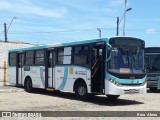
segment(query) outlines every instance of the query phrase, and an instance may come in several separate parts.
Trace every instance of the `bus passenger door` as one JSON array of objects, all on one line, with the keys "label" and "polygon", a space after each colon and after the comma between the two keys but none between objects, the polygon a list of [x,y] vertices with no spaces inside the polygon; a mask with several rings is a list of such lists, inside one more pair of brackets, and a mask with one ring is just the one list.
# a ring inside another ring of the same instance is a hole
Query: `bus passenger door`
[{"label": "bus passenger door", "polygon": [[18,58],[17,60],[17,64],[16,68],[17,66],[16,75],[16,85],[22,85],[23,83],[22,84],[23,78],[23,74],[24,70],[23,72],[24,62],[24,53],[18,53],[17,58]]},{"label": "bus passenger door", "polygon": [[55,51],[53,50],[52,50],[48,51],[48,53],[47,57],[48,57],[46,64],[47,62],[47,66],[46,66],[47,68],[46,75],[47,73],[46,78],[46,83],[47,81],[46,85],[47,84],[46,88],[55,88]]},{"label": "bus passenger door", "polygon": [[105,72],[105,44],[102,42],[98,43],[97,43],[92,46],[92,59],[91,64],[92,62],[91,67],[91,91],[97,93],[104,93],[104,88]]}]

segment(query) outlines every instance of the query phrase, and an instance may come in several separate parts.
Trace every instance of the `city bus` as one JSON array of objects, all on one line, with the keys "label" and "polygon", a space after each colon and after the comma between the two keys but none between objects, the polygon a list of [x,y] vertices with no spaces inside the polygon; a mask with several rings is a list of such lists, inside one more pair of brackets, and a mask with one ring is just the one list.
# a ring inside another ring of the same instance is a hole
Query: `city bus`
[{"label": "city bus", "polygon": [[97,95],[106,95],[110,99],[117,99],[120,95],[127,94],[133,94],[146,93],[146,75],[144,67],[144,56],[145,42],[140,39],[132,37],[109,37],[111,38],[91,39],[93,40],[78,41],[59,44],[47,45],[16,49],[9,50],[8,58],[7,79],[9,83],[19,86],[19,85],[24,86],[25,90],[29,92],[33,92],[33,88],[42,88],[48,90],[74,92],[76,96],[80,99],[86,99],[90,94]]},{"label": "city bus", "polygon": [[149,88],[152,92],[156,92],[158,88],[159,90],[160,86],[160,47],[149,47],[145,48],[145,64],[147,72],[147,88]]}]

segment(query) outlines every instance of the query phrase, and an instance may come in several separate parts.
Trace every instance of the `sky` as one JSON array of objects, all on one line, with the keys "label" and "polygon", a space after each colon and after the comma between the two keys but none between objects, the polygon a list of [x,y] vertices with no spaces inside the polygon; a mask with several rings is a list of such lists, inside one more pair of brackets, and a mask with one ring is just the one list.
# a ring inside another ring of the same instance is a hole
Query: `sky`
[{"label": "sky", "polygon": [[[48,44],[61,43],[65,42],[99,38],[99,33],[97,27],[101,29],[103,38],[112,36],[116,36],[116,20],[118,16],[121,19],[124,13],[124,0],[0,0],[0,40],[4,41],[4,23],[6,23],[8,28],[12,20],[12,23],[8,31],[8,41],[21,41],[29,43],[40,44]],[[160,0],[127,0],[127,9],[132,7],[132,10],[126,12],[126,19],[125,36],[131,36],[136,37],[144,40],[147,46],[160,46],[160,6]],[[123,18],[120,23],[119,34],[121,37],[123,34]],[[16,19],[12,18],[16,17]]]}]

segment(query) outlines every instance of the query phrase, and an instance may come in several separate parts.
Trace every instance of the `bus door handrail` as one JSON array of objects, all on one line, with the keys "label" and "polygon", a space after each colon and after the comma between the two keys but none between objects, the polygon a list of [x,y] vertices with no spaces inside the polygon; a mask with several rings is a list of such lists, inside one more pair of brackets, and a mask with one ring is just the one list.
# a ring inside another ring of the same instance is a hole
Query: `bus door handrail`
[{"label": "bus door handrail", "polygon": [[[107,47],[110,48],[112,48],[112,46],[108,43],[107,42]],[[108,62],[108,61],[111,57],[111,53],[110,55],[107,59],[106,62]],[[107,57],[107,53],[106,51],[106,55]]]},{"label": "bus door handrail", "polygon": [[93,66],[92,67],[93,70],[96,65],[98,61],[98,58],[97,58]]}]

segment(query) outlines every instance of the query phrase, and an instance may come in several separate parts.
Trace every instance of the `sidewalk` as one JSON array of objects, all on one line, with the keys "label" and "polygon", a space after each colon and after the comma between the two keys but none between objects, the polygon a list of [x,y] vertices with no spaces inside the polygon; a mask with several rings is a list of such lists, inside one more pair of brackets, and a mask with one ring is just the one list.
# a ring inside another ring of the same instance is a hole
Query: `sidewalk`
[{"label": "sidewalk", "polygon": [[24,91],[25,90],[17,87],[15,87],[8,83],[6,83],[6,86],[3,86],[4,83],[1,81],[0,82],[0,93],[7,93],[20,91]]},{"label": "sidewalk", "polygon": [[[4,81],[0,80],[0,86],[3,86],[4,85]],[[12,86],[12,84],[11,84],[7,82],[6,81],[6,85]]]},{"label": "sidewalk", "polygon": [[[0,81],[0,87],[4,85],[4,82],[2,81]],[[10,84],[6,82],[6,85],[12,85]]]}]

